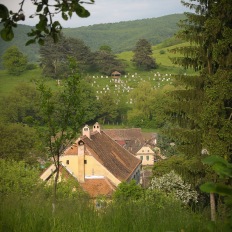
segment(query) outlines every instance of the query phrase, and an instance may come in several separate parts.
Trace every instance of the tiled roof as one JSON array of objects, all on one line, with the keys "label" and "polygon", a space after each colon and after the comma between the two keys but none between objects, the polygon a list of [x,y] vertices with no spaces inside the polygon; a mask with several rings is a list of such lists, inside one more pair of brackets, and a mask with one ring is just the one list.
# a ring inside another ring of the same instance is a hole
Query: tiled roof
[{"label": "tiled roof", "polygon": [[98,179],[85,179],[85,182],[80,184],[84,191],[86,191],[91,197],[95,198],[98,196],[102,195],[107,196],[111,196],[114,191],[116,187],[106,178],[100,178]]},{"label": "tiled roof", "polygon": [[73,145],[69,147],[64,151],[64,155],[77,155],[78,153],[78,148],[76,143],[73,144]]},{"label": "tiled roof", "polygon": [[92,133],[90,139],[86,136],[82,136],[81,138],[85,144],[86,148],[95,158],[97,160],[120,181],[124,181],[128,180],[136,168],[140,165],[141,161],[137,158],[131,153],[125,149],[113,140],[103,131],[100,133],[96,132]]},{"label": "tiled roof", "polygon": [[132,128],[128,129],[105,129],[104,132],[110,137],[121,145],[122,141],[124,141],[125,142],[123,146],[124,148],[128,150],[134,154],[144,145],[145,141],[142,135],[141,128]]}]

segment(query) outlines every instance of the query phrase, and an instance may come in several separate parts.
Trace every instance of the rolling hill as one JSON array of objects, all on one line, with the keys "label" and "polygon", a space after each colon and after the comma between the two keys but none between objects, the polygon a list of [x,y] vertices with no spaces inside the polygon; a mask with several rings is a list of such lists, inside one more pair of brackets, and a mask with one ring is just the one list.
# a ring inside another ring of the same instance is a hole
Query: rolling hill
[{"label": "rolling hill", "polygon": [[[178,30],[177,22],[185,17],[183,14],[174,14],[155,18],[121,22],[117,23],[99,24],[84,27],[74,28],[64,28],[63,33],[68,37],[78,38],[83,40],[87,46],[89,46],[92,51],[98,50],[101,45],[107,45],[111,47],[114,53],[120,53],[120,52],[133,50],[134,46],[139,39],[143,38],[149,41],[153,46],[173,36]],[[39,45],[36,44],[28,46],[25,46],[25,44],[28,39],[27,34],[31,29],[32,27],[24,25],[19,25],[15,30],[15,37],[13,41],[9,42],[5,42],[0,37],[0,57],[4,53],[7,48],[15,44],[24,54],[26,54],[31,62],[36,62],[39,58]]]}]

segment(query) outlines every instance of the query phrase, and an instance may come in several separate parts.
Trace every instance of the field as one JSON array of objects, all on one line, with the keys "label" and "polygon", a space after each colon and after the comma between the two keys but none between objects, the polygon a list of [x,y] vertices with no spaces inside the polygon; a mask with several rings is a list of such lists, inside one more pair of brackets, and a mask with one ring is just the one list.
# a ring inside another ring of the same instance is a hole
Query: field
[{"label": "field", "polygon": [[[127,81],[127,85],[124,87],[128,86],[132,88],[136,87],[140,81],[150,81],[154,87],[161,87],[167,84],[171,84],[173,75],[186,73],[192,75],[196,74],[191,70],[183,70],[183,68],[177,66],[172,64],[169,58],[177,55],[169,52],[169,50],[173,48],[180,45],[162,48],[162,44],[153,47],[153,57],[155,58],[159,68],[149,71],[138,71],[133,65],[130,61],[132,59],[133,53],[132,51],[127,52],[123,52],[115,56],[122,60],[126,66],[126,75],[122,77],[123,82]],[[13,90],[17,84],[22,83],[29,83],[34,84],[38,81],[43,81],[47,83],[51,88],[57,88],[57,81],[53,79],[45,78],[41,74],[42,72],[40,68],[38,68],[33,70],[29,70],[19,76],[12,76],[8,74],[6,70],[0,70],[0,96],[4,96]],[[96,91],[103,91],[103,88],[111,87],[112,90],[116,84],[112,82],[110,84],[110,79],[98,73],[92,73],[88,75],[92,84]],[[163,81],[158,79],[160,78],[164,79]],[[169,82],[165,80],[169,78]],[[184,43],[183,46],[187,46]],[[95,79],[92,79],[94,75]],[[163,53],[161,51],[162,49]]]}]

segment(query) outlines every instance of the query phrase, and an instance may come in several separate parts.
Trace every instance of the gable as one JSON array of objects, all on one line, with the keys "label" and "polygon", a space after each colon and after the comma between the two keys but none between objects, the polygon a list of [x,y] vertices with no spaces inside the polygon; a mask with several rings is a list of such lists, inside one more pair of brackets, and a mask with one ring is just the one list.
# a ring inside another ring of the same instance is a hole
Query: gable
[{"label": "gable", "polygon": [[151,148],[147,146],[143,146],[136,154],[154,154],[154,150],[153,152]]},{"label": "gable", "polygon": [[140,165],[141,161],[137,158],[131,153],[122,147],[114,141],[107,135],[102,130],[101,133],[95,133],[91,134],[91,138],[89,140],[86,136],[81,139],[84,141],[85,145],[94,157],[97,160],[111,173],[118,179],[121,181],[125,181],[129,179],[138,166]]}]

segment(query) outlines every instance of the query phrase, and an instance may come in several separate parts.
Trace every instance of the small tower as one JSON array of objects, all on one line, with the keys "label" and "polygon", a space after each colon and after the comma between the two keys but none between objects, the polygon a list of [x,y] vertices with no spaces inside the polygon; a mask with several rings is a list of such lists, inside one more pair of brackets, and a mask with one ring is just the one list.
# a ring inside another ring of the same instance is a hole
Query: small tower
[{"label": "small tower", "polygon": [[89,139],[90,137],[90,130],[88,126],[89,125],[85,125],[82,130],[82,134],[84,137],[84,135],[88,137]]},{"label": "small tower", "polygon": [[98,132],[100,133],[101,131],[100,125],[97,121],[93,126],[93,132],[97,131]]}]

